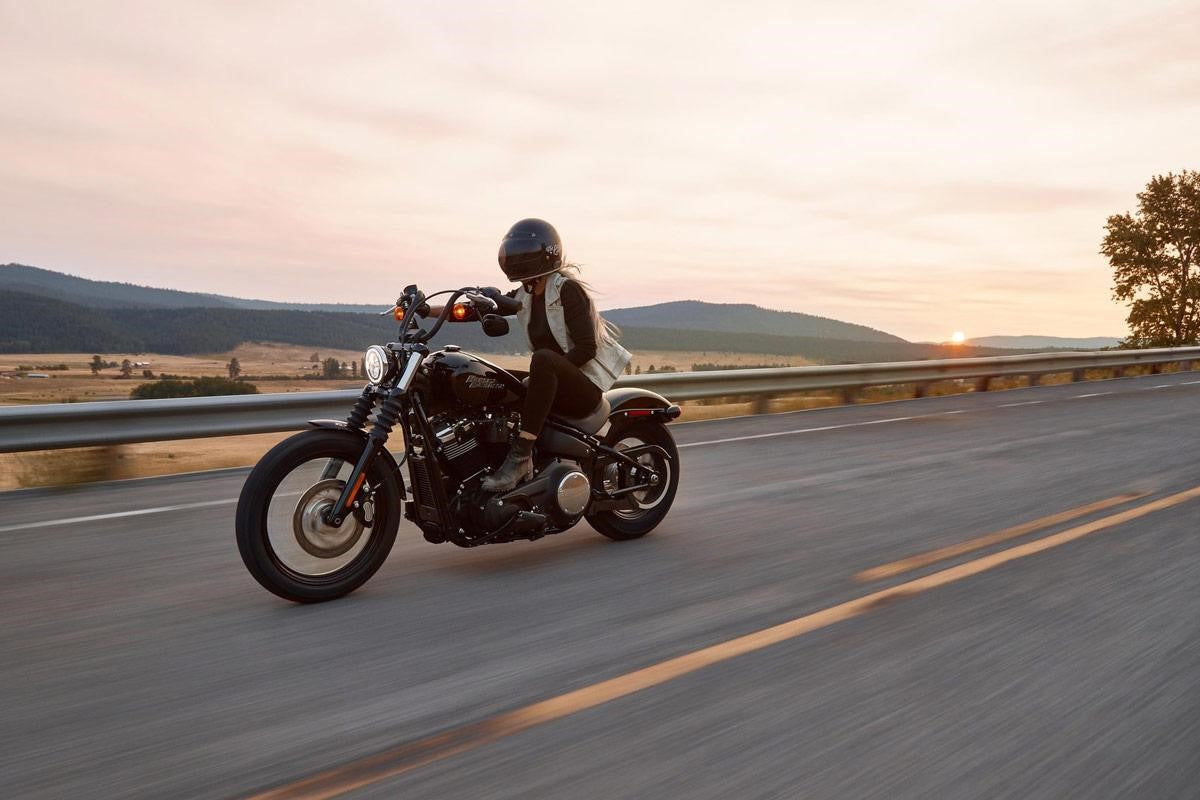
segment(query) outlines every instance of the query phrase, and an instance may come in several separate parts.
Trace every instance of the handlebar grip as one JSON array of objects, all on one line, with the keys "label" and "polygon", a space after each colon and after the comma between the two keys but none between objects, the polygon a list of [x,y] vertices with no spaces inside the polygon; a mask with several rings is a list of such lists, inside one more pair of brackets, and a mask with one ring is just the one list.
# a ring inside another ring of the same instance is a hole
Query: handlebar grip
[{"label": "handlebar grip", "polygon": [[510,298],[504,295],[498,295],[500,296],[491,298],[497,303],[497,313],[502,316],[509,316],[516,315],[522,307],[522,303],[514,298]]}]

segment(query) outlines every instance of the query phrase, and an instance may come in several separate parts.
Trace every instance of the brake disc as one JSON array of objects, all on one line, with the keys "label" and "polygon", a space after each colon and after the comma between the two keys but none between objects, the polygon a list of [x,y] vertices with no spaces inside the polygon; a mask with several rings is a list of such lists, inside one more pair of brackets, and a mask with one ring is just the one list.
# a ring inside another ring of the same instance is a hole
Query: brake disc
[{"label": "brake disc", "polygon": [[313,484],[298,500],[293,516],[293,530],[297,543],[306,553],[319,558],[333,558],[348,552],[359,540],[366,527],[362,519],[369,519],[369,514],[348,514],[339,528],[325,523],[324,514],[335,505],[345,485],[344,481],[337,479],[326,479]]}]

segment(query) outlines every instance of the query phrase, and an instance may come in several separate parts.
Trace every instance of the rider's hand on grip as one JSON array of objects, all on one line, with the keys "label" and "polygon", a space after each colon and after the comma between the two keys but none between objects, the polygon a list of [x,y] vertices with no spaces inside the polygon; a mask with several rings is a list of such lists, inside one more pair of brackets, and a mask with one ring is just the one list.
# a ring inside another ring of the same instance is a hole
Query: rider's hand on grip
[{"label": "rider's hand on grip", "polygon": [[502,316],[511,316],[518,313],[522,305],[520,301],[509,297],[496,287],[484,287],[480,289],[479,293],[494,301],[497,305],[496,313]]}]

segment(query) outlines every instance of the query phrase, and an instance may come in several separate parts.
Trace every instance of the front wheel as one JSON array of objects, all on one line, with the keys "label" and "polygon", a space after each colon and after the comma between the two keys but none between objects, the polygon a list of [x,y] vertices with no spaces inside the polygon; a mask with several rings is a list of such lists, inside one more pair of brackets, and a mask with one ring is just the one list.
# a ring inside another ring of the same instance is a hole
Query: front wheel
[{"label": "front wheel", "polygon": [[[627,450],[643,445],[657,445],[667,453],[668,459],[658,453],[648,452],[636,457],[638,462],[652,468],[663,476],[658,485],[629,493],[626,507],[593,512],[586,515],[586,519],[593,528],[610,539],[627,540],[638,538],[652,531],[667,515],[675,497],[679,479],[679,461],[677,448],[673,436],[663,424],[646,420],[624,420],[615,424],[606,438],[608,444],[618,450]],[[629,483],[628,470],[618,462],[609,462],[600,467],[600,478],[606,491],[618,491]]]},{"label": "front wheel", "polygon": [[355,590],[375,573],[389,554],[397,533],[403,496],[390,458],[381,453],[370,466],[358,495],[363,504],[336,527],[324,522],[324,512],[335,504],[351,471],[367,445],[361,436],[346,430],[317,429],[299,433],[278,444],[261,459],[249,475],[240,496],[235,520],[238,548],[248,571],[264,588],[287,600],[307,603],[335,599]]}]

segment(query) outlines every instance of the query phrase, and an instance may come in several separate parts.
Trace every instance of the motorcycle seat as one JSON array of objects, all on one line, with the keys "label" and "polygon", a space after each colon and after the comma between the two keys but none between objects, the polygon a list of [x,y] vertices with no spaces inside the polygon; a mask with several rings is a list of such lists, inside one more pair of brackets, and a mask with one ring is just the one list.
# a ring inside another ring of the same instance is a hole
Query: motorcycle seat
[{"label": "motorcycle seat", "polygon": [[602,396],[601,400],[597,407],[585,417],[573,418],[552,414],[551,417],[579,429],[587,434],[594,434],[602,428],[606,422],[611,411],[611,407],[607,398]]}]

